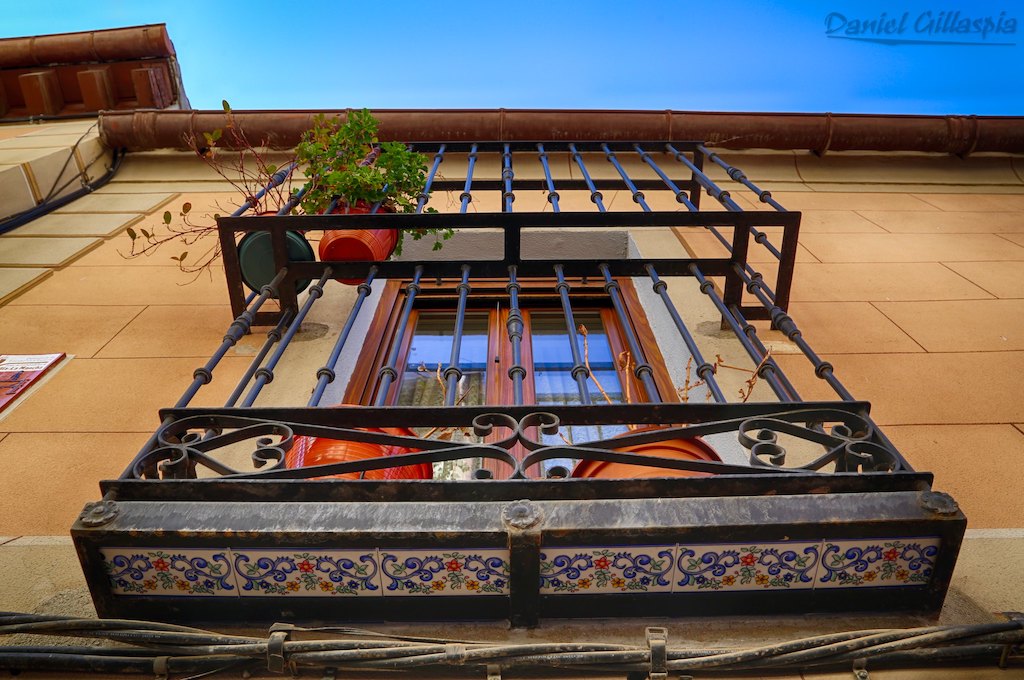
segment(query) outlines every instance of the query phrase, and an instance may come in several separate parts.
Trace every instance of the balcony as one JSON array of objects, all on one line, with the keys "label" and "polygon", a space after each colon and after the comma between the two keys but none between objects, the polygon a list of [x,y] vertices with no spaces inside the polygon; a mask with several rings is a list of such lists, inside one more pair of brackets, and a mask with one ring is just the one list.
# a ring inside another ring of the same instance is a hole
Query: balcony
[{"label": "balcony", "polygon": [[[103,500],[87,508],[71,530],[98,610],[104,616],[192,620],[351,619],[506,619],[527,627],[546,617],[644,616],[865,611],[938,612],[947,589],[967,521],[949,496],[931,491],[931,474],[914,471],[871,419],[869,404],[855,399],[804,339],[787,310],[801,220],[701,143],[547,142],[417,144],[433,160],[430,185],[415,214],[234,217],[219,220],[229,294],[237,319],[179,401],[160,412],[161,426],[118,479],[102,482]],[[367,264],[288,259],[287,232],[453,227],[470,247],[430,257],[414,248],[400,259]],[[267,403],[260,395],[302,349],[296,338],[310,314],[339,283],[335,279],[359,279],[332,351],[308,377],[306,405]],[[403,406],[396,396],[404,376],[417,368],[407,349],[416,332],[411,317],[441,311],[451,323],[450,350],[435,371],[442,402]],[[721,256],[670,259],[599,250],[593,235],[655,233],[709,233],[722,248]],[[254,325],[270,326],[265,343],[223,408],[189,407],[228,350]],[[833,401],[804,401],[755,331],[754,321],[766,320],[790,339],[837,396]],[[752,369],[741,398],[695,329],[696,295],[725,334],[715,342],[745,354]],[[289,464],[288,455],[304,438],[370,444],[397,454],[311,466]],[[598,386],[580,313],[598,309],[625,362],[603,369],[619,381],[617,391]],[[246,296],[237,246],[239,233],[269,232],[276,276]],[[531,345],[529,321],[539,308],[559,329],[563,357],[542,367],[561,376],[559,397],[540,399],[541,352]],[[472,311],[496,306],[482,368],[462,355]],[[475,369],[501,396],[460,403],[463,380]],[[762,210],[748,210],[704,171],[715,164]],[[688,458],[649,453],[696,441],[710,442],[714,455]],[[633,200],[630,211],[606,207],[601,191],[626,188]],[[384,309],[382,279],[394,294],[386,332],[368,321]],[[543,195],[544,209],[516,210],[516,197]],[[336,408],[345,379],[360,404]],[[426,214],[425,207],[451,194],[451,212]],[[767,254],[774,276],[767,281],[754,266]],[[431,478],[400,478],[425,465]],[[591,471],[617,465],[621,474],[603,477]]]}]

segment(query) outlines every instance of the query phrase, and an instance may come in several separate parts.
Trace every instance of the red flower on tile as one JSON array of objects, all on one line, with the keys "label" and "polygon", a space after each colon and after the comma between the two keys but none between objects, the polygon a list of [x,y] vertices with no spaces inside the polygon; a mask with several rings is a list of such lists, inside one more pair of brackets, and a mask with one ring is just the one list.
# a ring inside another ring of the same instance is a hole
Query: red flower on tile
[{"label": "red flower on tile", "polygon": [[745,566],[751,566],[755,564],[757,560],[757,556],[753,553],[745,553],[740,559],[741,564]]},{"label": "red flower on tile", "polygon": [[152,566],[158,571],[169,571],[169,565],[164,559],[158,558],[157,560],[153,561]]},{"label": "red flower on tile", "polygon": [[888,561],[895,561],[899,556],[899,549],[893,548],[883,554],[884,559]]},{"label": "red flower on tile", "polygon": [[607,557],[600,557],[594,561],[594,565],[596,569],[604,570],[609,568],[610,562]]},{"label": "red flower on tile", "polygon": [[456,572],[461,570],[463,565],[457,559],[453,559],[448,562],[445,565],[448,571]]},{"label": "red flower on tile", "polygon": [[306,573],[311,573],[314,569],[314,565],[308,560],[304,560],[297,564],[300,571]]}]

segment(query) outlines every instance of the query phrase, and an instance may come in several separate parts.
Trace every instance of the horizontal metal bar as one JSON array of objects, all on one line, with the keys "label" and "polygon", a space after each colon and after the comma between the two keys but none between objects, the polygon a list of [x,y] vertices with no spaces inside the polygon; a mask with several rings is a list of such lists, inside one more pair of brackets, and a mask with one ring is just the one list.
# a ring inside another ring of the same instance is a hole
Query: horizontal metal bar
[{"label": "horizontal metal bar", "polygon": [[159,416],[179,419],[196,416],[230,416],[331,426],[346,423],[360,427],[431,427],[436,425],[469,426],[479,416],[497,411],[518,419],[539,411],[556,415],[564,424],[595,425],[614,422],[645,423],[697,423],[736,418],[744,418],[811,409],[828,409],[842,411],[864,417],[870,412],[870,403],[862,401],[807,401],[798,403],[755,402],[722,404],[704,403],[672,403],[598,404],[583,406],[542,405],[462,406],[449,408],[400,406],[331,408],[286,407],[214,408],[182,408],[162,409]]},{"label": "horizontal metal bar", "polygon": [[705,211],[697,212],[563,212],[468,213],[384,214],[312,215],[218,218],[218,226],[233,231],[242,232],[286,230],[365,229],[392,229],[447,228],[471,229],[515,227],[571,228],[648,227],[761,226],[794,226],[799,224],[802,213]]}]

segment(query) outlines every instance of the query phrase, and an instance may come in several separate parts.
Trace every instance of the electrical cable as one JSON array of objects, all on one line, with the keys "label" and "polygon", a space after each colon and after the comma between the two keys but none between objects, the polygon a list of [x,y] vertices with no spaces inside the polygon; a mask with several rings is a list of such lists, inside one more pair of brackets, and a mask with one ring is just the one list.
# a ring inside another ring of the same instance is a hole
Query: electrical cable
[{"label": "electrical cable", "polygon": [[[7,233],[76,200],[105,186],[114,176],[118,170],[126,154],[124,150],[119,149],[114,151],[111,165],[103,176],[98,179],[67,195],[40,204],[35,207],[8,217],[0,222],[0,235]],[[63,186],[67,186],[72,182],[68,182]],[[56,191],[61,191],[65,187],[62,187]]]},{"label": "electrical cable", "polygon": [[[190,627],[142,621],[85,619],[0,612],[0,635],[23,633],[102,638],[132,646],[0,646],[0,669],[152,674],[190,673],[199,678],[242,667],[279,672],[282,665],[296,673],[304,669],[340,669],[358,671],[410,671],[421,675],[424,670],[471,673],[490,667],[527,672],[609,674],[651,672],[651,648],[643,645],[561,642],[523,644],[410,637],[349,628],[308,628],[275,626],[268,638],[221,634]],[[1024,634],[1024,621],[1014,618],[1003,622],[954,626],[936,626],[907,629],[874,629],[827,634],[747,649],[667,649],[667,670],[709,673],[844,668],[855,662],[870,664],[871,668],[979,663],[1020,665]],[[345,635],[355,639],[292,640],[290,636],[301,633]]]}]

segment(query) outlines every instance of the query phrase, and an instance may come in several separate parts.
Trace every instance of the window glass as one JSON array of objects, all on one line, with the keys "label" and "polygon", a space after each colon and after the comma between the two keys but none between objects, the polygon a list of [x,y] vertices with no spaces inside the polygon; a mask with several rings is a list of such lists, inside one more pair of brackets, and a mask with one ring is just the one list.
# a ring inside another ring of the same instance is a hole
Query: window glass
[{"label": "window glass", "polygon": [[[413,334],[402,377],[397,405],[414,406],[443,406],[445,394],[443,371],[447,368],[451,353],[454,331],[454,314],[441,312],[437,313],[424,312],[419,315]],[[485,403],[485,391],[488,348],[488,318],[486,313],[466,313],[459,362],[463,375],[457,386],[456,403],[464,405],[480,405]]]},{"label": "window glass", "polygon": [[[573,362],[570,341],[562,312],[533,312],[530,316],[536,403],[540,405],[577,405],[581,403],[578,386],[571,373]],[[618,358],[614,354],[599,311],[582,311],[574,313],[577,329],[577,341],[581,356],[585,355],[591,371],[588,388],[592,403],[624,403],[623,391],[617,368]],[[543,435],[545,444],[560,444],[563,436],[573,444],[612,437],[627,430],[624,425],[562,427],[561,435]],[[545,472],[552,466],[559,465],[571,470],[575,461],[568,459],[553,459],[544,463]],[[580,332],[580,326],[587,332]]]}]

